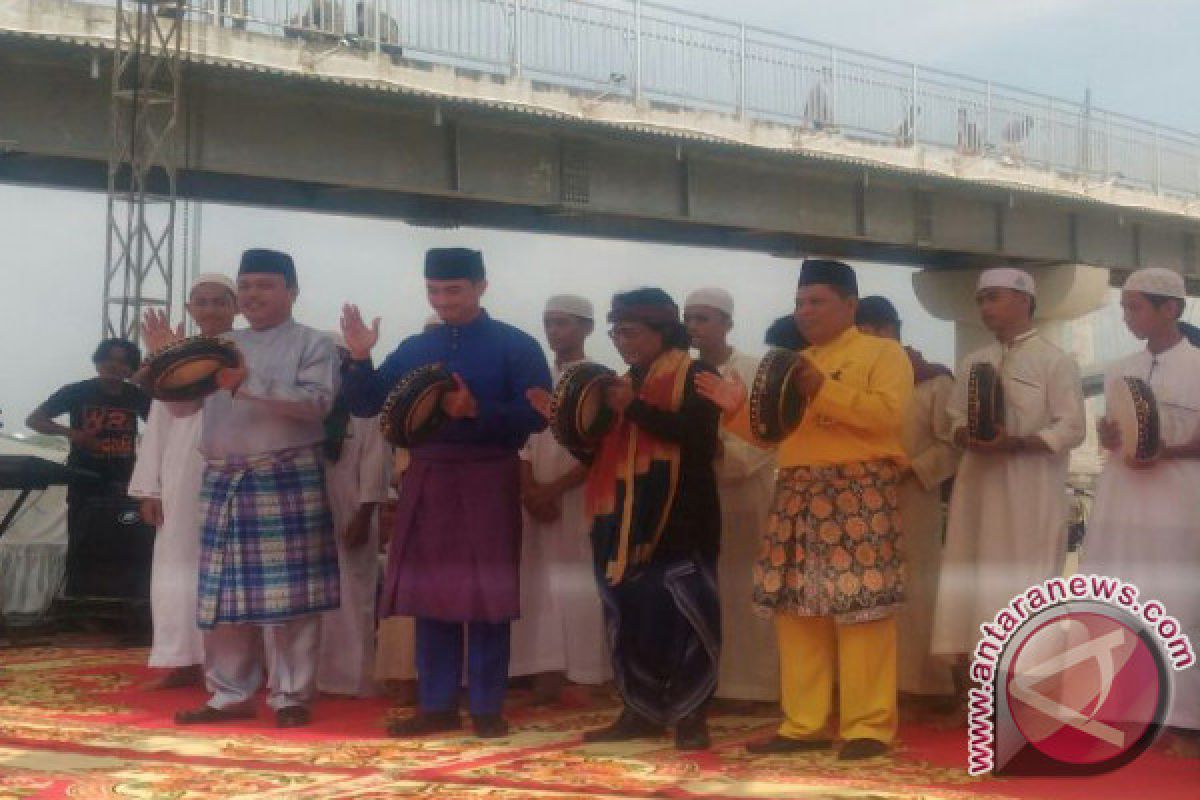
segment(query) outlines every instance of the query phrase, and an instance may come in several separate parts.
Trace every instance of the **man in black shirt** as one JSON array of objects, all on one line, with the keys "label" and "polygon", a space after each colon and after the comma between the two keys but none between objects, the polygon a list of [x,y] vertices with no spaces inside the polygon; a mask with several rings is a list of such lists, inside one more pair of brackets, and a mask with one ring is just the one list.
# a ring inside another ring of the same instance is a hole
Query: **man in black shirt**
[{"label": "man in black shirt", "polygon": [[[55,392],[28,417],[26,425],[39,433],[64,436],[71,442],[67,465],[89,471],[99,476],[98,480],[76,481],[68,485],[68,575],[73,574],[72,552],[80,534],[79,523],[81,513],[92,498],[124,495],[133,467],[137,436],[137,417],[147,418],[151,398],[128,380],[141,362],[141,352],[134,342],[115,338],[101,341],[93,355],[97,377],[64,386]],[[65,414],[69,416],[69,425],[64,427],[53,419]]]}]

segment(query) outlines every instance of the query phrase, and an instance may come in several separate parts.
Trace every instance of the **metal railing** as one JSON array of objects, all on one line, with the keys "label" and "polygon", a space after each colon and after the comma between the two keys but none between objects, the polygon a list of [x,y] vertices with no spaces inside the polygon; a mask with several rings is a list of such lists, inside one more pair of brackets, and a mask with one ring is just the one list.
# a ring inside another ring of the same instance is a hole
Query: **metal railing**
[{"label": "metal railing", "polygon": [[1200,136],[1072,101],[668,7],[644,0],[191,0],[189,15],[211,24],[386,53],[397,59],[445,64],[601,93],[637,102],[772,121],[892,147],[931,146],[1041,169],[1070,177],[1188,198],[1200,196]]}]

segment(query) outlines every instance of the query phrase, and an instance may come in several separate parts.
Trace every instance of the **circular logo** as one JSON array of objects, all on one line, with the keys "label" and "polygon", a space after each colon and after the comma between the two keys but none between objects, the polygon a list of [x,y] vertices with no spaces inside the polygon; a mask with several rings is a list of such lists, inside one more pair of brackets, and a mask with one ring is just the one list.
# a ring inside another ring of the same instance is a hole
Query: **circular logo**
[{"label": "circular logo", "polygon": [[1107,610],[1069,611],[1034,626],[1017,648],[1008,668],[1004,686],[1012,719],[1024,739],[1045,757],[1059,763],[1094,770],[1110,769],[1135,758],[1151,743],[1161,727],[1169,694],[1162,654],[1145,633],[1119,617],[1115,609],[1110,614]]}]

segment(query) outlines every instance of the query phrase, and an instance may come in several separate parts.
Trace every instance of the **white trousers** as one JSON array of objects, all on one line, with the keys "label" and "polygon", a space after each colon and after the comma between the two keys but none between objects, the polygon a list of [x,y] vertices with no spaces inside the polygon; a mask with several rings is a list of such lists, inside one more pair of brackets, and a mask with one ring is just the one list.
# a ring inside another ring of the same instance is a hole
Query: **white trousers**
[{"label": "white trousers", "polygon": [[222,709],[248,704],[263,683],[264,665],[269,674],[268,706],[275,710],[291,706],[307,706],[315,695],[320,620],[318,615],[308,615],[268,626],[255,624],[219,624],[204,633],[205,665],[207,683],[212,695],[208,703],[211,708]]}]

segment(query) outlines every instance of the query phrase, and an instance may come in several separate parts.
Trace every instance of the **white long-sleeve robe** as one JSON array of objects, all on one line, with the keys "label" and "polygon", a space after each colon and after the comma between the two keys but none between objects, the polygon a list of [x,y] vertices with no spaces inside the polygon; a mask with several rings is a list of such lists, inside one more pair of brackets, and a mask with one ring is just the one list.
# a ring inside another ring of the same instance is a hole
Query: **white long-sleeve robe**
[{"label": "white long-sleeve robe", "polygon": [[[755,614],[753,602],[753,566],[759,555],[773,494],[776,468],[774,453],[754,446],[721,428],[722,454],[715,463],[722,517],[721,546],[718,564],[718,584],[722,613],[722,643],[717,696],[730,699],[772,702],[778,700],[780,689],[778,646],[772,621]],[[735,350],[729,360],[717,369],[725,379],[736,373],[747,388],[753,385],[759,359]]]},{"label": "white long-sleeve robe", "polygon": [[994,342],[964,359],[948,408],[952,431],[967,426],[968,377],[971,365],[984,360],[998,367],[1004,391],[1006,430],[1010,436],[1039,436],[1053,452],[1024,451],[990,454],[968,452],[963,455],[950,505],[934,629],[933,652],[941,654],[972,653],[980,635],[979,625],[990,620],[1020,591],[1062,573],[1065,556],[1067,501],[1065,490],[1070,450],[1082,443],[1087,429],[1079,368],[1071,356],[1032,330],[1007,346]]},{"label": "white long-sleeve robe", "polygon": [[[1159,599],[1170,616],[1176,617],[1195,648],[1200,644],[1200,460],[1167,459],[1148,469],[1130,469],[1119,454],[1109,457],[1100,477],[1084,543],[1081,572],[1117,577],[1139,588],[1141,603]],[[1121,361],[1110,370],[1106,383],[1110,386],[1122,376],[1138,377],[1149,382],[1159,407],[1161,435],[1166,446],[1182,445],[1200,437],[1200,351],[1184,340],[1155,358],[1146,349]],[[1175,692],[1168,725],[1200,730],[1200,666],[1175,672]]]},{"label": "white long-sleeve robe", "polygon": [[910,460],[911,472],[899,486],[899,505],[903,529],[903,543],[906,567],[905,604],[897,615],[898,635],[897,687],[903,692],[928,695],[949,694],[954,690],[950,674],[944,660],[931,658],[931,640],[941,566],[944,519],[941,494],[942,484],[955,474],[961,454],[953,445],[950,424],[946,411],[955,383],[953,377],[943,374],[917,384],[906,417],[902,434],[902,444]]},{"label": "white long-sleeve robe", "polygon": [[[590,521],[584,510],[583,486],[562,495],[560,518],[545,524],[524,516],[521,567],[521,617],[512,624],[510,675],[517,676],[562,671],[572,683],[599,684],[611,678],[611,667],[607,650],[602,606],[595,581],[590,540]],[[535,482],[551,483],[579,465],[578,460],[556,442],[549,430],[532,435],[520,456],[531,465]],[[555,365],[556,382],[569,364]]]},{"label": "white long-sleeve robe", "polygon": [[326,483],[338,545],[341,603],[340,608],[322,614],[317,684],[321,692],[362,697],[374,693],[376,592],[379,574],[379,516],[373,514],[367,541],[355,548],[346,547],[342,534],[362,503],[386,503],[389,482],[391,456],[382,435],[378,418],[350,417],[340,457],[336,462],[326,461]]},{"label": "white long-sleeve robe", "polygon": [[152,560],[151,605],[153,624],[153,641],[148,663],[153,667],[182,667],[205,663],[202,636],[196,623],[198,575],[200,544],[199,496],[205,463],[199,451],[201,415],[198,411],[187,416],[175,416],[166,405],[156,401],[152,406],[140,444],[128,492],[132,497],[161,499],[164,521],[156,535]]}]

